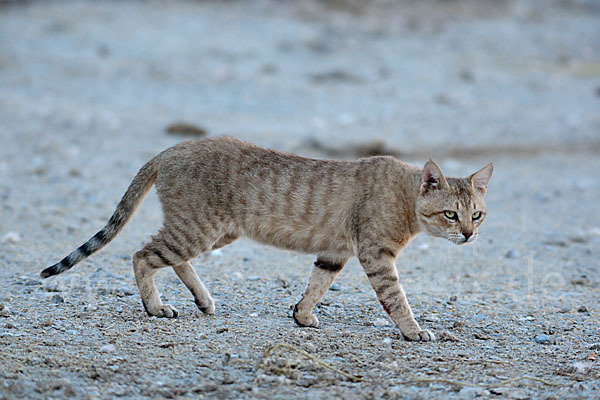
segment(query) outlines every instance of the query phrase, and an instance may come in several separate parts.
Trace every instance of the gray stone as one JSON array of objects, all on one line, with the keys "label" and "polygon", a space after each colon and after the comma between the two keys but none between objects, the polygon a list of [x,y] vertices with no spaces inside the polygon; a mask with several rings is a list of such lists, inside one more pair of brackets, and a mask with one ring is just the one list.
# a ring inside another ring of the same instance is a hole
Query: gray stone
[{"label": "gray stone", "polygon": [[61,296],[57,294],[51,297],[50,302],[54,304],[60,304],[64,303],[64,298]]},{"label": "gray stone", "polygon": [[550,342],[550,338],[548,335],[542,334],[540,334],[534,337],[535,341],[540,344],[549,344]]}]

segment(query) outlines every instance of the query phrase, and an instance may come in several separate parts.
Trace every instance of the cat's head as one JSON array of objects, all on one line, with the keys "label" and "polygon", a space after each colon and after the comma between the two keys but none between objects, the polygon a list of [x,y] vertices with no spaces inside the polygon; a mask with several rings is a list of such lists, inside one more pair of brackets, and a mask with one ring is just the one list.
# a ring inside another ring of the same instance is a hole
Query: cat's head
[{"label": "cat's head", "polygon": [[430,235],[447,239],[456,244],[460,245],[474,242],[478,235],[478,229],[486,215],[486,206],[484,200],[488,184],[494,168],[491,163],[467,178],[446,178],[435,162],[429,160],[425,165],[422,171],[420,181],[420,190],[416,206],[416,212],[420,228]]}]

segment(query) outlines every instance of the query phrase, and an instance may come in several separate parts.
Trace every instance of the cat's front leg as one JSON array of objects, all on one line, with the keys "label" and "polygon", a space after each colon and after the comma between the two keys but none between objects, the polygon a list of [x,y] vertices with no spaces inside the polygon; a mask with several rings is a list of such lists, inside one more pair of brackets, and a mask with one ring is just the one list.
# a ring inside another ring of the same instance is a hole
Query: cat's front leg
[{"label": "cat's front leg", "polygon": [[293,313],[293,318],[298,325],[317,328],[319,323],[318,319],[312,312],[315,306],[327,291],[333,282],[335,278],[342,270],[347,259],[330,259],[323,257],[318,257],[314,264],[305,293],[300,301],[295,307]]},{"label": "cat's front leg", "polygon": [[416,341],[432,341],[436,339],[433,333],[427,330],[421,330],[417,322],[414,318],[412,311],[405,294],[400,284],[394,261],[395,259],[395,250],[387,248],[373,248],[362,251],[359,255],[359,259],[366,273],[370,283],[375,291],[379,301],[385,310],[407,340]]}]

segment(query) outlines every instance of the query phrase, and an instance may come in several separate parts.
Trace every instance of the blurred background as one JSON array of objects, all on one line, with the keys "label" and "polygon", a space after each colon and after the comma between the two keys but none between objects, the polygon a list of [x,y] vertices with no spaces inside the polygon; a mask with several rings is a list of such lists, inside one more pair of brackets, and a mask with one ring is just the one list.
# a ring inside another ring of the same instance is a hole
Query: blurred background
[{"label": "blurred background", "polygon": [[598,147],[600,140],[600,3],[593,0],[516,1],[506,0],[394,0],[222,1],[0,1],[0,98],[3,140],[21,140],[33,134],[38,146],[48,145],[53,150],[56,136],[74,145],[110,150],[109,141],[131,149],[130,141],[143,142],[152,153],[182,138],[169,138],[167,130],[187,136],[229,134],[255,143],[308,154],[354,158],[365,153],[387,152],[410,158],[460,156],[488,153],[536,152],[557,148],[576,149]]}]

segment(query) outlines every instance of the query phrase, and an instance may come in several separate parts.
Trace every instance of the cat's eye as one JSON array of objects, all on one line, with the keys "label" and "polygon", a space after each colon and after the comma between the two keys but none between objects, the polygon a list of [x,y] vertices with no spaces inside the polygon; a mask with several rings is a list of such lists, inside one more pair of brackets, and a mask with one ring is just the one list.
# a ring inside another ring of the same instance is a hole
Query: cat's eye
[{"label": "cat's eye", "polygon": [[476,211],[478,212],[473,213],[472,218],[474,220],[479,220],[481,218],[482,214],[480,211]]},{"label": "cat's eye", "polygon": [[458,216],[456,212],[448,210],[445,210],[444,212],[444,216],[449,219],[452,220],[458,220]]}]

